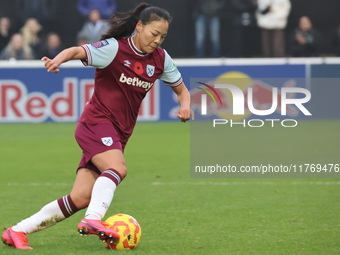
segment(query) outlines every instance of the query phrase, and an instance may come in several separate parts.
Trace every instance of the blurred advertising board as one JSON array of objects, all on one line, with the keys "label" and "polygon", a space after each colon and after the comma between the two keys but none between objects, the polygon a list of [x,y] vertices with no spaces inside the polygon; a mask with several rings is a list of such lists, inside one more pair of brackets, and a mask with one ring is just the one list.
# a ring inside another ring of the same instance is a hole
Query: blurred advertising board
[{"label": "blurred advertising board", "polygon": [[[44,67],[42,61],[18,61],[14,63],[2,61],[0,65],[0,123],[27,122],[74,122],[78,120],[86,102],[93,94],[95,68],[84,67],[79,63],[70,63],[63,66],[58,74],[48,73]],[[325,85],[328,89],[320,88],[320,83],[316,86],[311,82],[298,83],[303,80],[308,82],[308,78],[323,77],[336,77],[340,65],[336,64],[290,63],[283,61],[278,62],[274,60],[263,62],[252,59],[251,61],[226,63],[218,60],[212,62],[201,60],[181,60],[175,61],[186,85],[191,92],[193,108],[198,108],[201,103],[201,92],[190,88],[191,80],[214,83],[219,79],[230,78],[237,78],[249,82],[241,89],[253,88],[253,98],[259,108],[271,104],[272,88],[277,87],[279,91],[277,96],[281,96],[280,89],[293,86],[303,87],[311,91],[312,99],[309,103],[311,109],[315,109],[319,103],[323,102],[324,107],[334,109],[327,112],[327,118],[339,118],[339,102],[333,98],[340,94],[340,87],[335,84]],[[138,121],[169,121],[177,119],[178,103],[175,95],[169,87],[158,81],[148,93],[141,106]],[[322,118],[322,110],[316,110],[315,117]],[[294,118],[299,119],[305,117],[290,112]],[[331,107],[326,106],[328,101]],[[274,112],[272,117],[276,117]]]}]

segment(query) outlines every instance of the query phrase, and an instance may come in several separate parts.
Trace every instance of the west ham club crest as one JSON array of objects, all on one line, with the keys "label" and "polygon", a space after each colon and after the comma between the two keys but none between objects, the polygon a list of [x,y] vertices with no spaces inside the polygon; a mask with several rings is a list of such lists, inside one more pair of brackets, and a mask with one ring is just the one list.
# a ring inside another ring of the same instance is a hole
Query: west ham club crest
[{"label": "west ham club crest", "polygon": [[147,73],[148,76],[151,77],[154,75],[155,67],[151,65],[147,65],[146,69]]}]

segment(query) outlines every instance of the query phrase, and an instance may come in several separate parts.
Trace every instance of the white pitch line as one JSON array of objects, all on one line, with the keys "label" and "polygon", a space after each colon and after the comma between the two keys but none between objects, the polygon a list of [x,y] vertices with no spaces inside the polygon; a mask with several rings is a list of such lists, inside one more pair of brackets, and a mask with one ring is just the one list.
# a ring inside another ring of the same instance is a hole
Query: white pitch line
[{"label": "white pitch line", "polygon": [[150,185],[157,186],[176,186],[180,185],[205,186],[211,185],[212,186],[227,186],[248,185],[297,185],[326,185],[324,186],[333,185],[340,185],[340,181],[315,181],[301,182],[297,181],[291,182],[285,181],[287,182],[267,182],[263,181],[265,182],[154,182]]},{"label": "white pitch line", "polygon": [[57,183],[47,182],[45,183],[7,183],[7,186],[70,186],[74,184],[72,183]]},{"label": "white pitch line", "polygon": [[[334,185],[340,185],[340,181],[295,181],[291,182],[287,181],[275,182],[266,181],[248,182],[237,181],[229,182],[223,181],[225,182],[216,182],[210,181],[206,182],[200,181],[202,182],[152,182],[151,185],[154,186],[179,186],[183,185],[200,186],[240,186],[245,185],[243,186],[258,185],[323,185],[327,186]],[[13,186],[33,186],[31,187],[38,186],[71,186],[74,184],[72,183],[63,182],[59,183],[46,182],[44,183],[14,183],[0,184],[0,185]]]}]

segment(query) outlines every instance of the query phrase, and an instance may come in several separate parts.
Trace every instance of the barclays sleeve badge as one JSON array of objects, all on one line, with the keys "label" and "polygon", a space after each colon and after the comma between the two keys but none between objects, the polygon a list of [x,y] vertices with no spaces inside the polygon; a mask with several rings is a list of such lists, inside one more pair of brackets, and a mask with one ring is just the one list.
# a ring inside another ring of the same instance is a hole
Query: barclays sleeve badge
[{"label": "barclays sleeve badge", "polygon": [[96,48],[100,48],[105,46],[109,44],[110,43],[106,40],[104,40],[94,43],[91,44],[91,45]]}]

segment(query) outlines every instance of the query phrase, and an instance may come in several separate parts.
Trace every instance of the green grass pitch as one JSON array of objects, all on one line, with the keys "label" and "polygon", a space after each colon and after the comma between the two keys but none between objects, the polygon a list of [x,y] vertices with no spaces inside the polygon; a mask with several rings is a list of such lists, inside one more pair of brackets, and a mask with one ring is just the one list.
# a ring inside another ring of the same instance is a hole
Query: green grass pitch
[{"label": "green grass pitch", "polygon": [[[106,217],[116,213],[127,213],[139,220],[142,230],[141,244],[134,251],[107,251],[96,236],[80,237],[76,229],[78,222],[85,216],[83,210],[53,227],[27,236],[34,251],[20,251],[0,244],[0,254],[92,254],[127,253],[152,255],[157,254],[284,254],[340,254],[340,179],[302,179],[262,178],[216,179],[190,178],[190,124],[177,123],[138,123],[125,152],[128,171],[127,177],[118,188]],[[0,194],[1,208],[0,227],[4,229],[33,214],[47,203],[69,193],[75,177],[75,172],[81,153],[74,138],[75,123],[67,124],[44,123],[46,124],[0,124]],[[295,142],[295,154],[303,153],[339,163],[339,140],[340,121],[311,121],[306,123],[303,132],[291,133],[290,139]],[[256,146],[255,158],[262,153],[271,153],[271,160],[275,163],[275,154],[279,158],[285,150],[280,147],[277,154],[267,146]],[[265,128],[252,138],[254,143],[265,134],[270,138],[271,129]],[[298,140],[316,136],[315,143],[302,146]],[[236,142],[231,139],[229,143]]]}]

